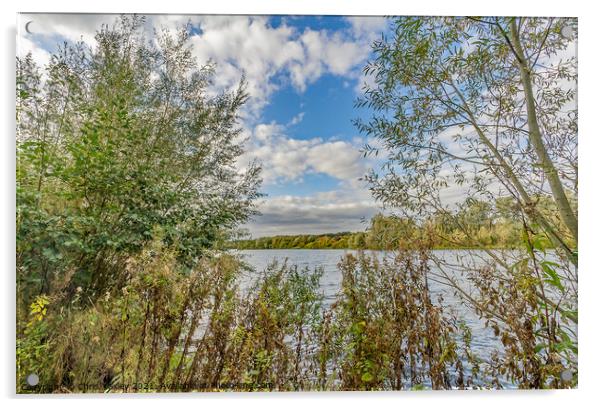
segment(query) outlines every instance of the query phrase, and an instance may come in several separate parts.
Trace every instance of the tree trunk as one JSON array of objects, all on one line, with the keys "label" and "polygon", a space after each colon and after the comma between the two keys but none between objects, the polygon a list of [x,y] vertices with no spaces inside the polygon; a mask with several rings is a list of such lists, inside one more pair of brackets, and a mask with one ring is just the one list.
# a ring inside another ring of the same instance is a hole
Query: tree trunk
[{"label": "tree trunk", "polygon": [[510,37],[520,68],[521,80],[523,87],[527,109],[529,133],[529,138],[534,148],[547,179],[551,189],[553,197],[557,205],[561,219],[568,228],[576,243],[578,238],[578,223],[577,218],[571,207],[558,173],[551,160],[546,150],[538,123],[533,92],[531,76],[531,68],[528,64],[520,40],[516,20],[512,19],[510,26],[511,30]]}]

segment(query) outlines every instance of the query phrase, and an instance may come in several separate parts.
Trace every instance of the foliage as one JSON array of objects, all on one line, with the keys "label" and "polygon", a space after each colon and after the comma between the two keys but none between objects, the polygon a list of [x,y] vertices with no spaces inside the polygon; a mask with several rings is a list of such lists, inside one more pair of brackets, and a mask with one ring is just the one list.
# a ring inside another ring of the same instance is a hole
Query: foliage
[{"label": "foliage", "polygon": [[473,378],[464,376],[460,345],[456,341],[459,330],[454,317],[445,311],[441,305],[433,302],[436,298],[429,289],[428,266],[426,252],[403,250],[396,253],[394,257],[381,263],[377,259],[361,255],[357,258],[349,255],[339,264],[343,275],[342,289],[337,302],[333,305],[332,346],[336,361],[333,365],[333,371],[340,378],[342,389],[352,390],[407,389],[422,385],[434,389],[449,389],[453,387],[470,388]]},{"label": "foliage", "polygon": [[[127,283],[119,290],[108,291],[103,297],[94,300],[80,290],[70,307],[60,306],[57,297],[37,298],[24,339],[18,342],[19,364],[18,386],[20,392],[126,392],[215,390],[317,390],[401,389],[422,385],[435,388],[470,385],[470,380],[451,377],[463,366],[455,337],[458,333],[455,320],[431,301],[428,285],[426,255],[401,251],[390,263],[363,256],[344,258],[339,267],[343,275],[343,287],[334,303],[326,304],[320,290],[321,270],[299,269],[295,266],[273,264],[249,281],[238,283],[245,266],[229,254],[202,261],[188,275],[179,271],[176,254],[157,238],[136,256],[127,261]],[[42,383],[32,389],[25,385],[26,372],[38,372]],[[41,309],[48,310],[41,321],[38,317]],[[80,305],[93,301],[92,307]],[[36,334],[29,332],[35,326]]]},{"label": "foliage", "polygon": [[[508,197],[497,198],[494,205],[481,201],[470,199],[460,205],[456,211],[438,214],[427,218],[420,224],[409,218],[392,215],[377,214],[371,219],[369,228],[364,232],[345,232],[317,235],[296,235],[274,236],[243,240],[238,240],[228,244],[228,247],[244,250],[255,249],[352,249],[375,250],[392,250],[410,245],[425,234],[434,232],[433,247],[437,249],[480,248],[515,248],[523,246],[521,219]],[[543,196],[539,201],[538,207],[545,208],[553,214],[553,208],[543,206],[550,201]],[[549,247],[553,244],[546,239],[544,243]]]},{"label": "foliage", "polygon": [[[367,232],[306,236],[281,236],[229,243],[237,248],[344,248],[393,250],[393,257],[382,260],[360,253],[341,260],[342,288],[332,303],[320,291],[321,268],[313,271],[276,263],[257,274],[225,249],[236,227],[255,213],[254,202],[258,195],[259,169],[254,163],[241,172],[235,162],[243,152],[237,113],[246,100],[243,80],[235,91],[215,94],[209,89],[215,66],[198,66],[187,46],[189,26],[175,33],[163,30],[151,44],[144,36],[143,18],[126,17],[96,33],[96,47],[65,44],[42,71],[29,56],[17,60],[17,392],[127,392],[217,390],[359,390],[481,388],[504,387],[503,380],[523,388],[564,388],[577,386],[577,378],[563,379],[563,372],[577,373],[577,176],[575,91],[562,86],[576,79],[575,60],[553,59],[571,43],[559,33],[564,24],[577,26],[573,20],[526,18],[397,18],[392,23],[394,37],[374,43],[374,59],[365,70],[377,80],[361,102],[375,111],[372,121],[357,123],[361,131],[383,144],[387,163],[368,177],[375,197],[400,212],[401,216],[375,215]],[[431,291],[432,281],[448,285],[467,306],[471,307],[499,340],[500,349],[484,359],[473,354],[471,331]],[[431,255],[431,248],[474,247],[489,256],[485,262],[470,250],[453,264]],[[451,186],[464,188],[466,199],[454,208],[441,200]],[[28,387],[25,379],[33,371],[41,377],[39,387]]]},{"label": "foliage", "polygon": [[[41,383],[56,390],[81,388],[82,383],[98,389],[144,374],[163,381],[176,354],[181,322],[188,317],[187,311],[198,309],[208,287],[198,287],[199,273],[210,273],[216,247],[255,212],[254,201],[259,195],[259,168],[254,164],[241,171],[235,162],[243,152],[238,113],[246,98],[244,79],[235,91],[215,93],[210,87],[215,68],[214,64],[198,65],[187,44],[189,26],[174,33],[163,29],[151,43],[144,35],[144,18],[123,15],[113,26],[104,26],[96,35],[93,49],[83,43],[62,45],[45,67],[38,67],[30,55],[17,59],[17,228],[17,363],[19,388],[29,372],[39,372]],[[211,283],[216,291],[233,278],[217,274]],[[144,347],[128,348],[130,334],[142,339]],[[125,367],[136,354],[140,359],[135,371]],[[159,360],[157,346],[168,346]],[[136,308],[133,304],[151,304],[152,308]],[[162,250],[161,264],[153,257]],[[159,336],[169,340],[160,344]]]},{"label": "foliage", "polygon": [[[505,218],[518,250],[501,252],[476,244],[488,257],[484,265],[479,253],[474,252],[450,262],[434,259],[440,280],[447,284],[494,329],[505,351],[491,359],[491,371],[510,376],[514,382],[526,388],[575,386],[576,381],[562,381],[560,373],[566,369],[574,378],[577,368],[577,204],[578,184],[576,80],[576,56],[571,56],[577,38],[561,34],[565,26],[576,32],[577,20],[561,18],[472,17],[400,17],[391,20],[391,38],[384,37],[373,44],[373,56],[364,73],[375,78],[375,86],[367,87],[358,104],[373,109],[372,119],[355,123],[361,132],[378,142],[379,148],[366,146],[365,155],[382,153],[385,164],[367,176],[374,196],[390,208],[417,222],[435,220],[453,240],[466,239],[475,243],[485,242],[493,219],[486,214],[494,209]],[[464,196],[464,207],[456,212],[449,202],[449,195],[454,191]],[[461,270],[461,275],[454,275],[448,270]],[[469,276],[470,287],[464,284]]]},{"label": "foliage", "polygon": [[20,300],[26,305],[37,295],[64,291],[66,301],[80,288],[93,297],[103,295],[106,290],[124,284],[123,262],[141,250],[159,227],[164,242],[175,248],[178,262],[190,268],[234,228],[254,213],[253,200],[258,196],[259,170],[254,164],[241,174],[234,165],[242,149],[236,113],[246,99],[243,82],[235,92],[210,95],[208,89],[214,70],[212,65],[198,66],[187,45],[187,26],[174,35],[166,30],[157,34],[156,43],[150,44],[143,35],[143,19],[135,16],[120,18],[113,27],[104,27],[95,37],[97,44],[92,50],[82,43],[62,46],[42,72],[29,56],[17,60],[17,262]]}]

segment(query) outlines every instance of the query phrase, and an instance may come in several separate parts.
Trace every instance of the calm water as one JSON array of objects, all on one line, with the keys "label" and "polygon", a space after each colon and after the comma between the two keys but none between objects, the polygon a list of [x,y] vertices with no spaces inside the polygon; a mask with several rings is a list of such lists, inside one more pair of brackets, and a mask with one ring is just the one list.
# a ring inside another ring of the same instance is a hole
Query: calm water
[{"label": "calm water", "polygon": [[[337,266],[343,256],[347,253],[356,253],[352,250],[339,250],[333,249],[321,250],[299,249],[272,249],[270,250],[248,250],[240,251],[247,263],[258,271],[264,270],[270,263],[276,261],[280,263],[287,261],[289,265],[295,264],[301,268],[308,267],[312,270],[316,267],[323,267],[324,271],[321,282],[321,286],[327,304],[333,302],[340,287],[342,275]],[[484,326],[484,322],[455,296],[452,289],[435,281],[428,281],[434,300],[441,294],[447,309],[453,310],[460,320],[472,329],[472,346],[474,352],[483,357],[487,356],[495,349],[500,349],[499,339],[495,338],[491,329]],[[487,260],[485,253],[476,251],[448,250],[435,251],[435,256],[440,260],[448,263],[445,271],[455,276],[462,285],[468,286],[462,276],[452,265],[467,262],[469,258],[476,266],[484,264]],[[370,252],[380,258],[392,255],[385,252]],[[437,269],[433,263],[432,270]],[[252,275],[246,277],[252,280]]]},{"label": "calm water", "polygon": [[[433,252],[434,259],[431,263],[431,275],[429,279],[429,287],[432,293],[432,298],[434,302],[441,296],[446,312],[451,312],[456,316],[458,321],[465,323],[471,330],[472,334],[471,351],[482,359],[487,360],[494,350],[504,351],[499,340],[477,315],[454,294],[454,289],[437,281],[436,274],[443,272],[454,278],[460,287],[467,292],[472,292],[468,279],[465,275],[466,270],[471,268],[479,269],[486,265],[495,263],[486,252],[477,250],[442,250]],[[339,291],[342,279],[342,275],[337,266],[341,259],[346,253],[357,254],[355,250],[339,250],[331,249],[321,250],[299,249],[273,249],[271,250],[251,250],[237,251],[254,270],[243,277],[240,286],[243,290],[250,287],[250,282],[256,278],[259,272],[264,270],[275,261],[281,264],[286,260],[288,265],[296,265],[301,268],[307,267],[311,270],[317,267],[322,267],[324,271],[321,280],[321,288],[327,305],[334,302]],[[519,257],[525,256],[519,252],[511,250],[496,250],[495,255],[506,264],[515,264]],[[393,254],[381,251],[366,252],[380,259],[393,256]],[[537,254],[543,260],[560,261],[554,254]],[[500,378],[500,384],[506,388],[516,388],[515,385]],[[577,272],[572,268],[572,274]],[[465,361],[465,367],[469,369]]]}]

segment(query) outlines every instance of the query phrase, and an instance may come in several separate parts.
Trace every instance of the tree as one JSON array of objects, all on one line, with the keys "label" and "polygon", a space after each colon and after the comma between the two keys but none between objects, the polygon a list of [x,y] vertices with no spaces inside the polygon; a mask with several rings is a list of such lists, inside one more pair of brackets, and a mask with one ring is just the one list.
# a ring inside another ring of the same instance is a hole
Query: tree
[{"label": "tree", "polygon": [[254,213],[254,199],[258,196],[259,168],[254,164],[240,173],[234,163],[243,152],[237,113],[246,100],[243,81],[235,91],[210,96],[207,90],[216,67],[210,64],[199,66],[187,46],[188,26],[173,34],[166,30],[157,34],[157,43],[149,43],[144,35],[143,17],[121,17],[112,27],[105,26],[96,35],[96,46],[91,48],[82,43],[62,46],[42,73],[30,56],[17,60],[17,256],[18,278],[26,293],[47,293],[55,286],[82,287],[89,295],[100,295],[109,287],[119,286],[126,277],[122,262],[159,234],[167,246],[175,247],[182,270],[189,269],[228,233]]},{"label": "tree", "polygon": [[[389,158],[382,170],[373,172],[369,178],[376,197],[413,215],[447,211],[440,194],[450,187],[461,187],[470,196],[490,201],[501,195],[512,196],[523,214],[537,224],[575,264],[576,260],[570,241],[577,243],[577,214],[568,196],[577,196],[576,116],[575,93],[576,57],[562,58],[558,55],[572,45],[572,40],[560,35],[563,26],[576,27],[576,22],[570,19],[462,18],[399,18],[392,23],[393,40],[384,38],[374,44],[375,59],[365,67],[365,73],[374,76],[377,86],[368,90],[358,104],[374,109],[376,113],[371,120],[356,122],[360,130],[382,142]],[[533,197],[547,195],[554,200],[565,230],[556,227],[537,209]],[[377,151],[368,146],[367,154]]]},{"label": "tree", "polygon": [[[489,258],[486,265],[478,257],[466,255],[461,261],[461,270],[476,274],[471,279],[475,284],[473,294],[442,266],[440,278],[453,288],[486,319],[500,321],[511,328],[503,334],[508,358],[504,360],[506,371],[525,386],[560,385],[559,368],[576,369],[576,335],[572,328],[576,325],[577,213],[577,159],[576,58],[572,53],[575,39],[561,35],[565,26],[576,32],[576,20],[548,18],[511,18],[399,17],[391,22],[392,39],[384,37],[373,44],[374,58],[365,68],[365,74],[374,77],[376,85],[367,89],[357,105],[371,108],[375,112],[369,121],[358,120],[356,124],[366,136],[378,140],[385,157],[385,164],[367,176],[374,196],[408,217],[445,219],[453,223],[455,240],[467,239],[467,243],[483,247]],[[505,217],[520,220],[525,250],[519,253],[488,250],[484,229],[470,225],[493,222],[491,211],[499,198],[512,200],[503,204]],[[532,343],[523,342],[524,327],[537,334],[538,349],[545,349],[544,362],[535,354]],[[471,205],[454,210],[449,195],[463,195]],[[558,263],[547,261],[545,240],[552,243]],[[530,365],[519,371],[515,362],[522,357],[530,358]],[[379,153],[377,148],[367,146],[365,155]],[[517,312],[509,316],[509,304],[515,304]],[[499,302],[489,300],[496,296],[504,299]],[[563,346],[574,351],[559,352]]]}]

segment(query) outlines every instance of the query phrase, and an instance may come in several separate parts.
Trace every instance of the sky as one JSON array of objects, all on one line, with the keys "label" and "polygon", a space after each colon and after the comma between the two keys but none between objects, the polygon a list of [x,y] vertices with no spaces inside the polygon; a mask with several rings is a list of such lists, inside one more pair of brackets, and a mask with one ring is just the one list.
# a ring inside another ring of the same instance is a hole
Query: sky
[{"label": "sky", "polygon": [[[242,226],[254,237],[366,230],[373,214],[385,211],[372,197],[363,176],[373,168],[378,172],[384,162],[374,157],[364,158],[361,149],[367,144],[378,147],[377,142],[361,135],[352,123],[354,119],[370,117],[370,111],[353,106],[365,88],[374,86],[374,79],[363,75],[363,69],[371,56],[371,44],[388,31],[388,21],[381,17],[163,15],[149,15],[144,28],[151,39],[155,29],[176,30],[190,23],[190,47],[200,65],[212,60],[217,66],[211,93],[235,89],[244,73],[250,98],[241,111],[242,136],[245,140],[245,152],[236,163],[241,171],[254,161],[261,163],[263,183],[261,189],[265,196],[259,200],[257,208],[261,214]],[[95,32],[104,24],[112,25],[118,15],[82,14],[21,14],[18,25],[17,52],[21,57],[30,52],[39,64],[45,64],[59,43],[82,40],[93,46]],[[441,201],[455,205],[462,202],[467,193],[466,186],[451,184],[441,192]],[[452,153],[462,154],[463,146],[454,140],[454,135],[467,133],[467,129],[449,128],[438,136]],[[576,55],[576,40],[566,50],[555,55],[551,64]],[[451,167],[441,169],[441,176],[452,177]],[[499,183],[493,182],[487,187],[492,191],[503,189]],[[567,88],[577,84],[565,83]],[[24,29],[28,22],[29,33]]]},{"label": "sky", "polygon": [[[353,125],[354,118],[367,118],[370,112],[353,107],[364,86],[372,85],[374,80],[363,75],[363,68],[371,55],[371,45],[387,28],[387,20],[381,17],[291,16],[207,16],[147,15],[146,29],[151,33],[153,28],[165,27],[173,30],[187,23],[191,24],[190,46],[199,63],[211,60],[217,64],[214,90],[228,90],[237,86],[244,71],[250,98],[242,113],[241,124],[246,141],[246,152],[236,163],[242,168],[257,159],[263,168],[262,198],[257,206],[261,214],[243,226],[255,237],[283,234],[313,234],[366,229],[368,220],[381,209],[361,177],[378,164],[374,159],[364,158],[359,150],[368,142]],[[82,40],[93,45],[95,32],[104,24],[112,24],[117,16],[92,14],[21,14],[19,23],[17,53],[22,56],[29,52],[43,65],[60,42]],[[24,29],[29,20],[29,33]]]}]

